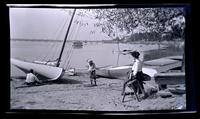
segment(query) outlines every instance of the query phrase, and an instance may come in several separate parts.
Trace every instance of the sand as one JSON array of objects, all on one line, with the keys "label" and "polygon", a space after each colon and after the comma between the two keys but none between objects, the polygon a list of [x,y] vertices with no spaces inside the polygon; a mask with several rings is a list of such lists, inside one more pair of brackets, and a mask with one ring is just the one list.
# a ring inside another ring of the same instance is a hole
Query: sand
[{"label": "sand", "polygon": [[[67,78],[62,79],[61,81],[52,83],[48,83],[44,85],[31,87],[27,87],[19,88],[23,83],[25,79],[12,79],[10,83],[11,87],[11,109],[33,109],[56,110],[77,110],[100,111],[126,111],[149,110],[168,110],[181,109],[185,109],[186,105],[186,94],[180,95],[173,95],[167,98],[162,98],[156,93],[143,100],[139,102],[133,97],[129,95],[126,96],[123,103],[122,100],[121,92],[123,80],[121,79],[117,79],[97,78],[97,86],[90,86],[89,76],[85,75],[86,76],[71,76]],[[145,86],[145,90],[147,90],[151,87],[149,85],[156,87],[156,83],[152,80],[146,82]]]}]

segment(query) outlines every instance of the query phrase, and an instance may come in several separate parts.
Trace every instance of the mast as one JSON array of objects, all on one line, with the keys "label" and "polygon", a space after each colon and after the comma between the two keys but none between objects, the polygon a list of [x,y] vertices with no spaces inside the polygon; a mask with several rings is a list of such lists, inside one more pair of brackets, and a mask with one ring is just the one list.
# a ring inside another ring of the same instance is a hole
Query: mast
[{"label": "mast", "polygon": [[68,37],[69,31],[74,17],[76,10],[75,8],[72,15],[69,25],[69,26],[67,30],[63,44],[61,50],[59,57],[57,62],[56,67],[59,67],[60,63],[60,62],[64,48],[66,41]]}]

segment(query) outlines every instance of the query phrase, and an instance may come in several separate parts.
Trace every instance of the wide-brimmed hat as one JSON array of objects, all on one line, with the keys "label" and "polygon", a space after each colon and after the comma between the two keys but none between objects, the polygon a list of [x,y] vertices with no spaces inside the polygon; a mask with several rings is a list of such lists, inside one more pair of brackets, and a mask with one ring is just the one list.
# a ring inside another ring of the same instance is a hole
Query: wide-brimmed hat
[{"label": "wide-brimmed hat", "polygon": [[131,55],[136,58],[139,58],[140,53],[138,51],[134,51],[129,53],[131,54]]}]

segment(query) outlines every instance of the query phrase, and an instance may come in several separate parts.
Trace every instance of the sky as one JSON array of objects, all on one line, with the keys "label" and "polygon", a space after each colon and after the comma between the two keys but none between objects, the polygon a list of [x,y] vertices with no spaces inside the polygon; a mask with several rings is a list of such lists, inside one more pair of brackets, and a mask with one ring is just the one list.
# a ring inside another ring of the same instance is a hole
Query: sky
[{"label": "sky", "polygon": [[[10,35],[11,39],[49,39],[60,40],[64,40],[64,39],[70,19],[72,14],[69,13],[70,12],[72,13],[72,9],[60,9],[40,8],[10,8]],[[108,34],[102,33],[100,28],[94,27],[94,23],[98,22],[96,21],[98,20],[92,19],[92,14],[87,13],[90,15],[83,17],[77,15],[81,10],[82,9],[77,9],[73,22],[73,23],[70,29],[68,40],[110,40],[112,39],[106,35]],[[80,22],[81,21],[83,25],[81,27]]]}]

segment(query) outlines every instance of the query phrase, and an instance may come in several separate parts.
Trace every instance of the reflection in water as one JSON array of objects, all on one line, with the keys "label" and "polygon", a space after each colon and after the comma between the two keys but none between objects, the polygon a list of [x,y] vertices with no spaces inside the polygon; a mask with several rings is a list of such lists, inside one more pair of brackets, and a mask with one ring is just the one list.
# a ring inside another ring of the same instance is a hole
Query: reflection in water
[{"label": "reflection in water", "polygon": [[83,48],[83,46],[73,46],[74,49],[79,49]]}]

